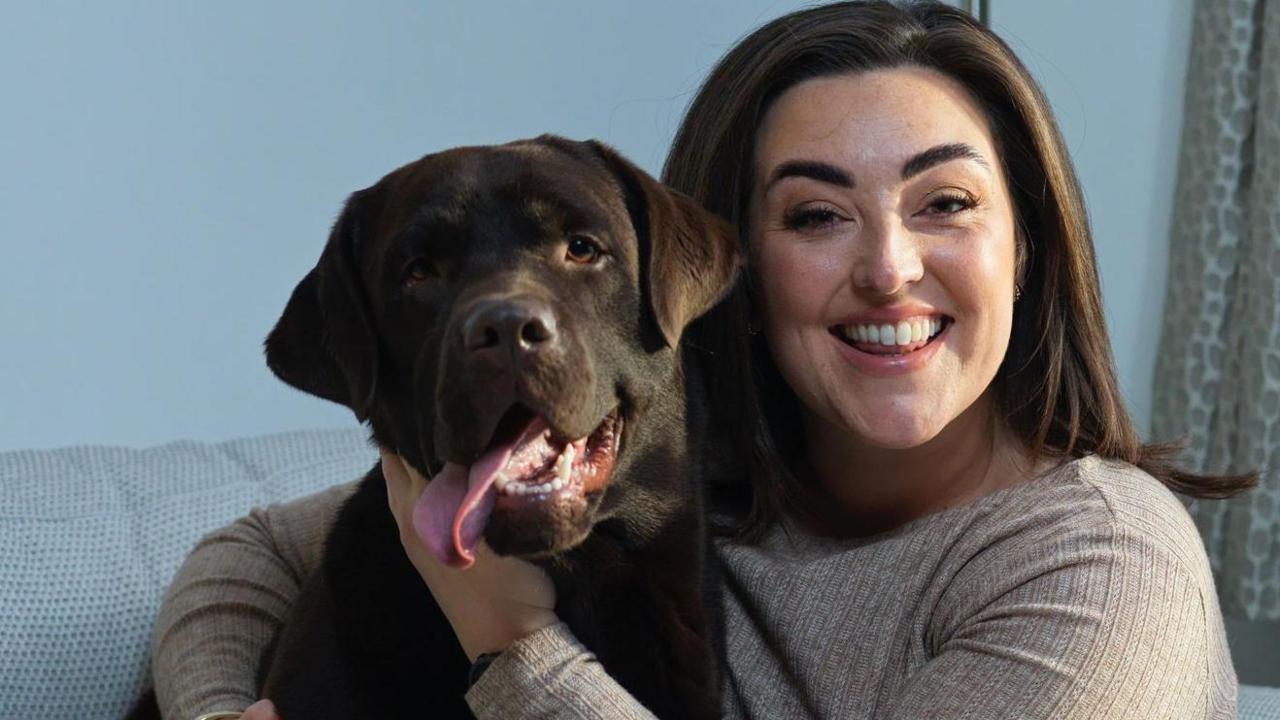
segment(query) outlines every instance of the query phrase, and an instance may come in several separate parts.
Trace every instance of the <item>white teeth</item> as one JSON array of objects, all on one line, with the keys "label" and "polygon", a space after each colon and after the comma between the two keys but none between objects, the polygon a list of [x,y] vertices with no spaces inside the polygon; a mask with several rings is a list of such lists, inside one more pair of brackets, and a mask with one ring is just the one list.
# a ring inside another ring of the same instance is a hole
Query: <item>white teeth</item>
[{"label": "white teeth", "polygon": [[575,447],[570,443],[565,449],[557,461],[556,468],[556,478],[555,483],[562,487],[568,484],[572,467],[575,457]]},{"label": "white teeth", "polygon": [[845,339],[855,342],[880,344],[891,346],[902,346],[921,342],[932,337],[940,332],[943,326],[943,318],[936,316],[920,316],[902,320],[895,324],[854,324],[839,326],[838,331]]},{"label": "white teeth", "polygon": [[898,345],[906,345],[910,343],[912,334],[911,323],[906,320],[899,322],[896,328],[896,341]]},{"label": "white teeth", "polygon": [[568,445],[556,460],[554,467],[556,475],[554,479],[540,484],[530,484],[510,479],[504,475],[499,475],[495,481],[495,486],[500,494],[517,495],[546,494],[565,488],[569,483],[576,451],[573,445]]}]

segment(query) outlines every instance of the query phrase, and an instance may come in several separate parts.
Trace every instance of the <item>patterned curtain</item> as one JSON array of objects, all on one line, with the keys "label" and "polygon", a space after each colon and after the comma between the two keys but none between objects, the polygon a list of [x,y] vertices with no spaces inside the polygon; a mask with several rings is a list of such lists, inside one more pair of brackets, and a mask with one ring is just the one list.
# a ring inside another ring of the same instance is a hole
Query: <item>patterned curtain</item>
[{"label": "patterned curtain", "polygon": [[1225,614],[1250,620],[1280,620],[1280,0],[1196,0],[1171,245],[1169,282],[1155,380],[1154,436],[1158,439],[1188,438],[1190,467],[1207,472],[1262,471],[1261,488],[1228,501],[1194,501],[1189,508],[1201,531],[1213,568]]}]

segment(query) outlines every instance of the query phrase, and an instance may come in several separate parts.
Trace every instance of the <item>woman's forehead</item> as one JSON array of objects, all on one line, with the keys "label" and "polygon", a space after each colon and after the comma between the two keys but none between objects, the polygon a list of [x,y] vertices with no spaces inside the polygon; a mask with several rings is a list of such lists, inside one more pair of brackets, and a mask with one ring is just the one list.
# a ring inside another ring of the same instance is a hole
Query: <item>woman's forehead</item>
[{"label": "woman's forehead", "polygon": [[971,146],[993,166],[998,165],[986,117],[968,91],[957,82],[937,72],[916,66],[812,78],[783,92],[766,113],[757,134],[756,157],[758,174],[769,174],[778,164],[798,159],[820,159],[850,167],[892,165],[895,170],[913,156],[937,146],[961,143]]}]

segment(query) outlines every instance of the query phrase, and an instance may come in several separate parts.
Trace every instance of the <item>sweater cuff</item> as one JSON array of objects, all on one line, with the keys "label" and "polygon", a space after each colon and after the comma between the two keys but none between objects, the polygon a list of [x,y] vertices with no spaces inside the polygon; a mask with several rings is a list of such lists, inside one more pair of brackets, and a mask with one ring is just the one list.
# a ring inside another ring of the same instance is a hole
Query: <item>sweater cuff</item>
[{"label": "sweater cuff", "polygon": [[467,704],[478,719],[522,720],[560,718],[601,718],[654,719],[653,715],[646,710],[606,673],[594,655],[581,644],[563,621],[558,621],[517,640],[497,657],[466,695]]},{"label": "sweater cuff", "polygon": [[195,709],[190,713],[182,713],[172,716],[181,719],[201,717],[208,714],[223,712],[228,713],[241,713],[256,701],[232,694],[217,695],[204,699],[195,705]]}]

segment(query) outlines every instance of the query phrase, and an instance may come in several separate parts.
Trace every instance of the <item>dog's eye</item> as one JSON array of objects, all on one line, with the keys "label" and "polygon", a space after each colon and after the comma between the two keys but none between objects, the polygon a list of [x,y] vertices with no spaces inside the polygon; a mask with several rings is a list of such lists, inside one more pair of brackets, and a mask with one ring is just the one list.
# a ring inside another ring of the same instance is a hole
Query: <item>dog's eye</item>
[{"label": "dog's eye", "polygon": [[582,235],[570,236],[566,250],[566,259],[572,262],[580,264],[588,264],[596,262],[602,254],[600,246],[592,238]]},{"label": "dog's eye", "polygon": [[404,289],[411,289],[430,278],[435,274],[435,269],[432,262],[424,258],[418,258],[409,264],[404,271],[401,282]]}]

